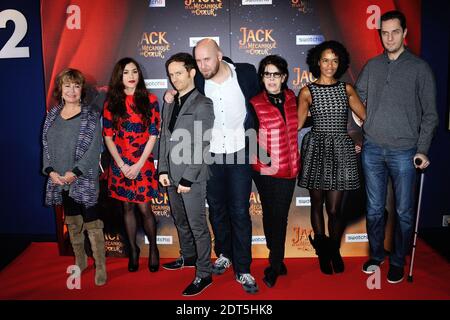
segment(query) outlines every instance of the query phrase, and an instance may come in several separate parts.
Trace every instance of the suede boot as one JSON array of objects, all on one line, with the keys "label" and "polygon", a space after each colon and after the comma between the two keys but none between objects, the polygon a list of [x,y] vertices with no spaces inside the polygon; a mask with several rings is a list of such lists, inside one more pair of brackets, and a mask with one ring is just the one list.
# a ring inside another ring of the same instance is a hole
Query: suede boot
[{"label": "suede boot", "polygon": [[101,286],[105,284],[107,279],[105,257],[105,242],[103,230],[104,225],[101,220],[98,219],[91,222],[85,223],[85,229],[87,230],[89,239],[91,244],[92,251],[95,262],[95,283],[97,286]]},{"label": "suede boot", "polygon": [[83,226],[83,218],[80,214],[75,216],[65,216],[65,222],[67,225],[71,243],[75,257],[75,264],[80,268],[81,272],[87,268],[88,264],[88,258],[84,246],[85,238]]}]

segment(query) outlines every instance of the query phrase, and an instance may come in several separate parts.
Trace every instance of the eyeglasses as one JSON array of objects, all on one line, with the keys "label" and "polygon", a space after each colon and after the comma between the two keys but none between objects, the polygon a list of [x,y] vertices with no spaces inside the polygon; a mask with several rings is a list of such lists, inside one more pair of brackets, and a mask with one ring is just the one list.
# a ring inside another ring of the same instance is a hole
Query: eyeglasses
[{"label": "eyeglasses", "polygon": [[271,78],[272,76],[277,79],[281,78],[281,77],[283,74],[279,72],[272,72],[274,73],[268,72],[263,72],[264,79],[265,78]]}]

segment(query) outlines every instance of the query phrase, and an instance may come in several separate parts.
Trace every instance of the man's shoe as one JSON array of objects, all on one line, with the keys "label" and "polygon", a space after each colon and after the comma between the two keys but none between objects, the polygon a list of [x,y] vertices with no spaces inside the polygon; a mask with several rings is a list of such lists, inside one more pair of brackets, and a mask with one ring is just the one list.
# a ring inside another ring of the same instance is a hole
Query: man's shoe
[{"label": "man's shoe", "polygon": [[184,259],[183,256],[180,256],[177,260],[163,264],[162,267],[167,270],[176,270],[181,269],[185,267],[195,267],[195,260],[193,259]]},{"label": "man's shoe", "polygon": [[264,272],[265,276],[263,279],[263,282],[270,288],[272,288],[275,284],[277,280],[278,276],[278,274],[273,268],[269,267],[267,268],[266,268]]},{"label": "man's shoe", "polygon": [[225,257],[223,254],[219,254],[221,255],[217,258],[212,267],[212,273],[216,274],[217,275],[223,274],[232,264],[229,258]]},{"label": "man's shoe", "polygon": [[401,282],[404,278],[404,271],[403,267],[401,267],[395,266],[391,264],[387,275],[387,281],[392,284],[395,284]]},{"label": "man's shoe", "polygon": [[369,260],[365,262],[362,268],[362,271],[367,274],[373,274],[375,271],[377,267],[381,267],[379,266],[385,262],[383,261],[378,261],[373,259],[369,259]]},{"label": "man's shoe", "polygon": [[258,292],[260,290],[259,289],[253,276],[252,277],[250,273],[237,273],[236,276],[236,281],[240,283],[243,287],[246,292],[249,293],[253,294]]},{"label": "man's shoe", "polygon": [[211,285],[212,281],[212,277],[210,276],[205,278],[196,277],[192,283],[182,292],[183,296],[194,296],[199,294],[210,285]]}]

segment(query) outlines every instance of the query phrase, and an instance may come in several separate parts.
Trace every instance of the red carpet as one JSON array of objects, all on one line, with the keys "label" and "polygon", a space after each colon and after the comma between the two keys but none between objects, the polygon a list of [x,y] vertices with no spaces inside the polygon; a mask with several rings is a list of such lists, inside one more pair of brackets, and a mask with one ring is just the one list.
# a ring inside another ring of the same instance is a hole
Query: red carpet
[{"label": "red carpet", "polygon": [[[194,277],[194,269],[190,268],[176,271],[162,270],[152,275],[146,268],[147,259],[142,257],[140,270],[136,273],[127,272],[127,258],[107,258],[108,284],[98,288],[94,284],[94,271],[91,258],[89,267],[82,275],[80,290],[70,290],[65,286],[68,275],[65,270],[73,261],[72,257],[58,256],[56,243],[33,243],[14,261],[0,273],[0,300],[38,300],[59,299],[70,300],[78,299],[87,300],[130,299],[143,300],[292,300],[304,300],[327,299],[350,300],[445,299],[450,300],[450,273],[449,263],[424,243],[418,242],[414,272],[414,282],[410,283],[405,280],[399,284],[393,285],[386,282],[387,262],[382,266],[381,289],[369,290],[366,285],[368,276],[361,272],[361,265],[367,259],[363,257],[345,258],[346,270],[343,274],[330,276],[322,275],[319,270],[317,260],[313,258],[287,259],[288,275],[280,277],[275,288],[268,289],[262,281],[263,271],[267,263],[266,259],[255,259],[252,265],[252,269],[261,291],[255,295],[246,294],[239,284],[234,280],[232,272],[228,271],[223,275],[214,277],[214,282],[200,296],[185,298],[180,294]],[[167,258],[160,262],[167,262]]]}]

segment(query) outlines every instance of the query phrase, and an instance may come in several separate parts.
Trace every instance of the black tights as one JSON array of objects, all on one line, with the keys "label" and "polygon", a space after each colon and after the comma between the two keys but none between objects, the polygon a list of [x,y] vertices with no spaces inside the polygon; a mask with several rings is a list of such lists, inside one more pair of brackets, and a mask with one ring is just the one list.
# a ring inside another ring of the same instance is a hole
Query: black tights
[{"label": "black tights", "polygon": [[135,212],[135,205],[137,205],[142,216],[143,227],[148,239],[150,244],[150,248],[149,257],[151,264],[157,264],[159,259],[159,255],[157,251],[156,236],[156,219],[152,211],[151,206],[151,202],[143,203],[137,203],[123,202],[124,215],[124,219],[126,231],[130,245],[131,252],[137,253],[136,234],[137,230],[137,224]]},{"label": "black tights", "polygon": [[345,228],[345,222],[342,217],[340,210],[344,192],[345,191],[310,189],[311,207],[311,222],[313,229],[315,235],[325,235],[325,231],[323,211],[323,204],[325,200],[326,209],[328,216],[328,227],[329,237],[333,240],[340,242],[343,233]]}]

